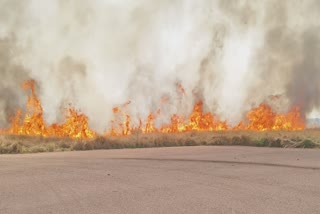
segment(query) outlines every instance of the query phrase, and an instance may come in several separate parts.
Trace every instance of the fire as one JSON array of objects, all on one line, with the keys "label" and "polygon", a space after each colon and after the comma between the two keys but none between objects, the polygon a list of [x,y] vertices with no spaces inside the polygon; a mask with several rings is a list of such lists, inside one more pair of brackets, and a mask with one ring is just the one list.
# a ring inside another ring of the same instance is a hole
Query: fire
[{"label": "fire", "polygon": [[56,137],[85,138],[92,138],[96,136],[95,132],[89,129],[88,122],[88,117],[75,109],[71,107],[66,110],[66,117],[65,122],[61,124],[57,124],[47,125],[44,120],[43,115],[43,109],[40,101],[35,92],[35,80],[30,80],[23,83],[23,90],[31,90],[31,94],[28,96],[27,103],[27,111],[23,116],[21,108],[17,110],[15,115],[12,119],[10,128],[1,132],[5,134],[18,135],[36,136],[51,137]]},{"label": "fire", "polygon": [[305,129],[305,124],[303,120],[298,107],[294,107],[286,114],[278,114],[273,111],[271,107],[265,104],[261,104],[256,108],[247,113],[248,122],[246,126],[244,121],[241,121],[235,129],[242,130],[264,131],[281,130],[286,130],[290,131],[301,130]]},{"label": "fire", "polygon": [[[163,125],[158,128],[155,126],[156,114],[150,113],[145,122],[145,126],[142,125],[141,119],[138,127],[130,126],[132,127],[125,126],[124,130],[121,125],[116,129],[113,127],[110,132],[107,132],[106,135],[113,136],[121,136],[130,135],[134,129],[144,133],[170,133],[189,132],[194,131],[198,132],[211,131],[238,130],[265,131],[285,130],[292,131],[305,129],[305,124],[303,120],[298,107],[294,107],[286,114],[278,114],[273,111],[271,107],[265,104],[261,104],[256,108],[247,113],[247,118],[239,123],[238,126],[234,127],[228,126],[227,121],[221,121],[213,114],[209,112],[203,112],[203,103],[198,101],[195,105],[189,117],[185,117],[174,114],[171,118],[169,125]],[[125,124],[130,124],[127,119]],[[127,114],[124,114],[129,118],[131,117]]]},{"label": "fire", "polygon": [[[146,119],[138,118],[139,124],[135,126],[132,120],[132,116],[126,111],[126,107],[131,103],[130,101],[120,106],[113,108],[114,120],[111,121],[111,128],[103,135],[110,136],[128,136],[135,132],[146,133],[162,133],[199,132],[212,131],[235,130],[269,131],[280,130],[287,130],[292,131],[305,129],[305,123],[298,107],[293,107],[287,114],[279,114],[272,110],[270,106],[266,104],[261,104],[247,113],[245,120],[241,121],[236,127],[229,126],[226,121],[219,120],[217,116],[209,112],[204,112],[204,105],[202,101],[197,102],[194,106],[192,111],[188,116],[176,114],[172,114],[169,124],[164,124],[157,126],[157,121],[161,115],[160,108],[155,112],[150,112]],[[17,110],[11,121],[11,126],[7,129],[0,131],[1,134],[21,135],[51,137],[65,137],[85,139],[97,137],[98,133],[89,128],[89,118],[84,114],[70,106],[65,110],[65,119],[63,123],[47,125],[43,116],[43,109],[40,101],[35,91],[35,81],[31,80],[23,83],[23,89],[32,92],[28,95],[26,112],[25,113],[20,109]],[[181,84],[177,84],[177,93],[183,97],[185,94],[185,90]],[[165,104],[169,98],[163,96],[159,104]]]},{"label": "fire", "polygon": [[172,133],[179,132],[200,131],[216,131],[227,130],[228,128],[227,123],[224,121],[220,121],[215,119],[215,115],[212,114],[208,112],[209,113],[204,113],[203,110],[203,104],[200,100],[200,102],[196,103],[194,107],[192,112],[187,120],[186,119],[182,117],[177,115],[173,115],[171,118],[171,125],[163,130],[165,132]]}]

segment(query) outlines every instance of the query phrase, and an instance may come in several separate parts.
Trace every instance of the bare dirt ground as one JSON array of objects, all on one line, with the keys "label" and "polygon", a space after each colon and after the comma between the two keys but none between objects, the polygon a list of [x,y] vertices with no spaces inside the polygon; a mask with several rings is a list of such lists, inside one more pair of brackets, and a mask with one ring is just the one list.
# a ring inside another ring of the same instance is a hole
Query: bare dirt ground
[{"label": "bare dirt ground", "polygon": [[301,213],[316,214],[320,213],[320,149],[261,148],[236,146],[228,146],[210,147],[199,146],[192,147],[156,148],[109,150],[30,154],[0,155],[0,213],[94,213],[229,213],[233,214],[268,213]]}]

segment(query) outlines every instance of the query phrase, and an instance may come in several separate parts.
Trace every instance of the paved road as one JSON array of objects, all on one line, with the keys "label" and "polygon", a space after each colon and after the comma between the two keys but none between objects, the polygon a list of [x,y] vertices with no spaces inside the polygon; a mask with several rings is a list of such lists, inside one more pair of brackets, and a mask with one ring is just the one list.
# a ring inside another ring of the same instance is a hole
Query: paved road
[{"label": "paved road", "polygon": [[0,213],[78,213],[214,213],[242,214],[253,213],[297,213],[320,214],[320,150],[286,149],[242,147],[224,147],[191,147],[113,150],[13,155],[0,155]]}]

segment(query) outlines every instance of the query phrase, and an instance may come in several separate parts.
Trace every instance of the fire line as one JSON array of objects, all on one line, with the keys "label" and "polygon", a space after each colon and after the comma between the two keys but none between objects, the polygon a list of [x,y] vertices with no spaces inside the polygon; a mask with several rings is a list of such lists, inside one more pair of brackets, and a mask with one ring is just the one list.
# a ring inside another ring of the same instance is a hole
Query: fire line
[{"label": "fire line", "polygon": [[[63,123],[59,124],[55,123],[50,125],[46,124],[43,115],[43,109],[40,101],[35,91],[35,80],[31,80],[23,82],[23,89],[31,92],[28,96],[26,110],[24,114],[22,110],[18,109],[12,118],[10,128],[0,130],[0,134],[5,135],[21,135],[32,136],[55,137],[68,137],[76,139],[87,139],[94,138],[99,135],[110,136],[128,136],[135,132],[146,133],[164,133],[195,132],[213,131],[236,130],[267,131],[285,130],[290,131],[303,130],[306,126],[298,106],[292,107],[290,111],[285,114],[279,114],[273,111],[269,105],[263,103],[258,106],[247,113],[246,118],[234,127],[228,125],[226,121],[222,121],[215,115],[209,112],[203,112],[203,102],[199,101],[194,105],[193,110],[190,115],[186,117],[177,114],[173,114],[169,124],[164,124],[157,128],[155,122],[158,116],[161,115],[161,111],[154,112],[150,112],[148,116],[145,120],[138,118],[139,126],[134,126],[131,121],[132,116],[127,113],[120,107],[113,107],[113,114],[115,119],[111,121],[111,128],[103,134],[99,134],[89,127],[89,118],[83,113],[70,106],[65,109],[65,119]],[[184,95],[185,91],[179,83],[177,90]],[[129,105],[130,101],[122,106],[123,107]]]}]

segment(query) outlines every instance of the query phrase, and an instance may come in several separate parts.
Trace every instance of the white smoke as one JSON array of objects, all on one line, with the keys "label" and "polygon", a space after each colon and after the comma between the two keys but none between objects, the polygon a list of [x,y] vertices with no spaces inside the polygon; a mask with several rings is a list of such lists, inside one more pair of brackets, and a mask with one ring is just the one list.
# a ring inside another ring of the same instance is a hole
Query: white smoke
[{"label": "white smoke", "polygon": [[[112,118],[112,107],[131,101],[127,109],[135,118],[139,117],[146,118],[149,112],[161,108],[162,121],[166,122],[173,113],[186,114],[190,112],[195,101],[201,98],[204,102],[207,109],[234,124],[242,118],[244,112],[270,95],[282,93],[290,100],[289,105],[303,102],[305,114],[319,105],[319,85],[309,89],[299,94],[308,98],[295,97],[297,76],[304,74],[308,76],[298,88],[307,86],[309,77],[313,84],[320,80],[319,63],[312,66],[312,71],[296,70],[310,64],[308,59],[302,59],[309,50],[304,44],[311,35],[313,41],[319,41],[320,1],[277,1],[215,0],[165,0],[161,1],[149,0],[23,0],[0,0],[0,70],[2,77],[0,89],[11,91],[0,96],[0,122],[4,124],[8,121],[8,114],[12,113],[11,109],[22,105],[24,97],[20,90],[20,82],[27,78],[35,79],[39,85],[38,92],[43,104],[46,119],[49,123],[61,120],[61,109],[71,103],[89,116],[92,127],[101,130],[105,129]],[[181,100],[176,92],[176,83],[181,83],[186,90],[186,96]],[[159,104],[163,95],[171,98],[166,104]],[[312,53],[319,58],[319,50]],[[303,36],[308,32],[309,37]]]}]

